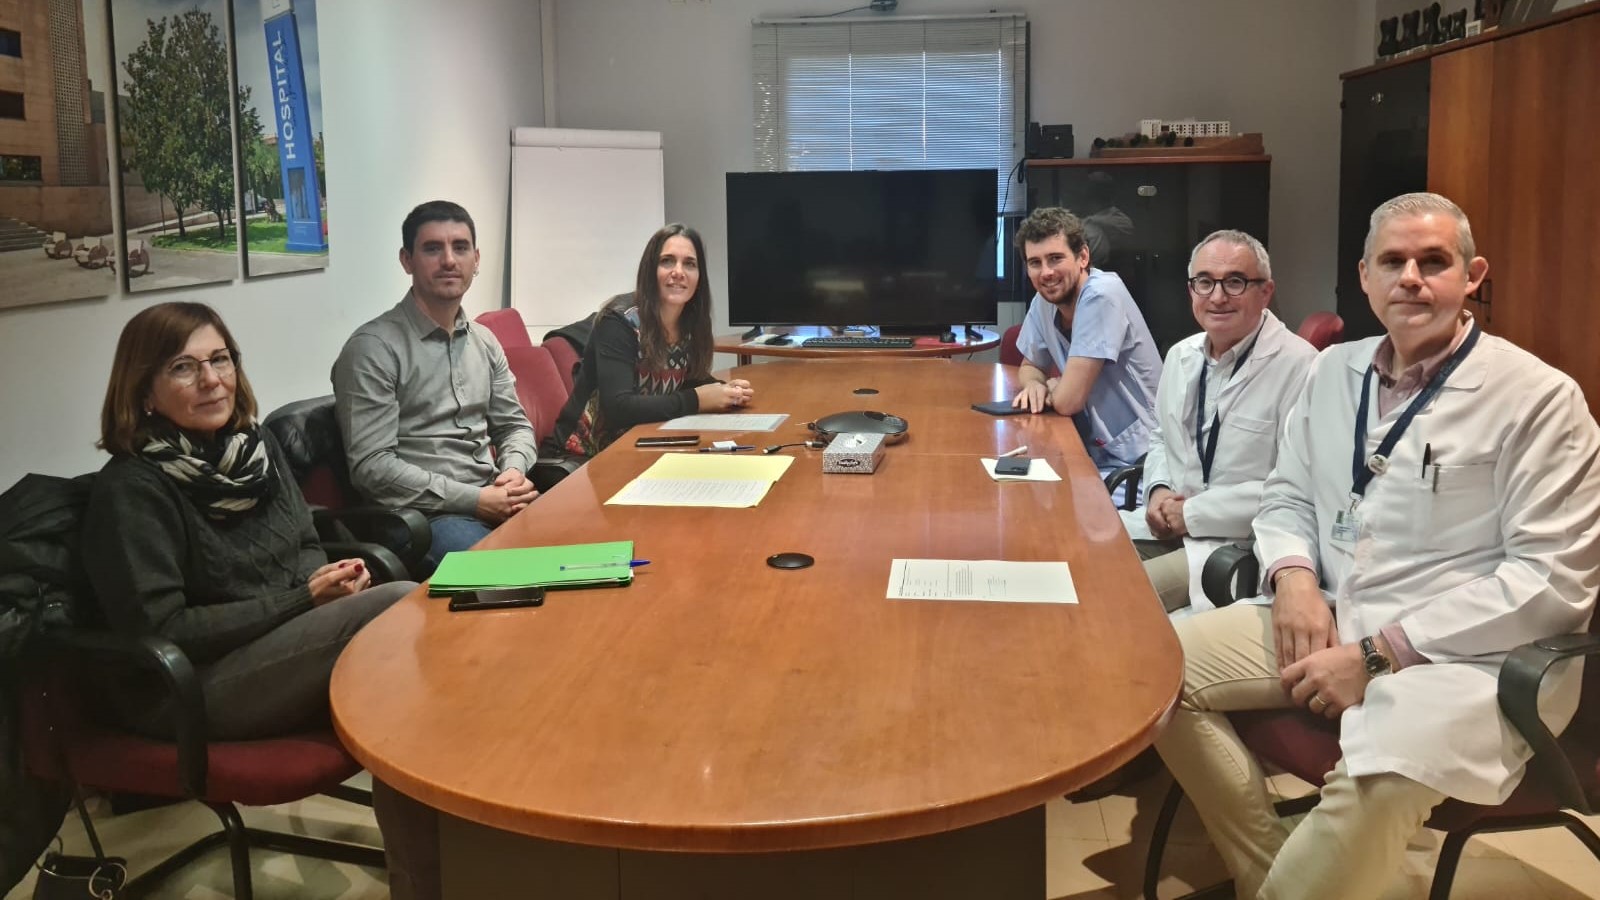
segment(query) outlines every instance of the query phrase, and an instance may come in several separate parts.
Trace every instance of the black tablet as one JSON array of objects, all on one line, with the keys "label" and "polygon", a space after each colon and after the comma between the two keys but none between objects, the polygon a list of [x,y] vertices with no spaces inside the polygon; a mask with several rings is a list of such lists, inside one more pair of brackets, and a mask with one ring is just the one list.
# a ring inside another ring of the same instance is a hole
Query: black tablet
[{"label": "black tablet", "polygon": [[996,416],[1002,416],[1020,414],[1029,412],[1027,408],[1013,406],[1010,400],[998,400],[982,403],[974,403],[970,407],[977,411]]}]

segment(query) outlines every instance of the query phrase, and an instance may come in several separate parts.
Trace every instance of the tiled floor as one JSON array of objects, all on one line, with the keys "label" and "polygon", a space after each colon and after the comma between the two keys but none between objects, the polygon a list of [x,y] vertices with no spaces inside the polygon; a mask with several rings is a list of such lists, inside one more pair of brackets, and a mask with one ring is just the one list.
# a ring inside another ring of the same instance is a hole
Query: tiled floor
[{"label": "tiled floor", "polygon": [[[1106,900],[1139,897],[1143,867],[1156,814],[1169,782],[1162,773],[1097,802],[1073,804],[1058,800],[1047,806],[1048,861],[1047,900]],[[1559,829],[1539,832],[1485,836],[1469,842],[1451,900],[1576,900],[1600,897],[1600,865],[1574,837]],[[256,896],[264,900],[377,900],[388,897],[383,871],[259,851],[254,855]],[[96,810],[97,827],[110,852],[127,856],[136,872],[214,827],[216,818],[207,810],[192,803],[111,818],[102,807]],[[247,824],[374,844],[380,839],[369,811],[323,797],[278,807],[244,811]],[[1161,896],[1169,898],[1223,880],[1224,870],[1188,806],[1180,812],[1164,862]],[[231,896],[231,879],[225,853],[216,851],[170,880],[158,896],[194,900],[217,900]],[[1426,897],[1438,844],[1437,835],[1425,834],[1413,842],[1404,870],[1381,900],[1408,900]],[[87,846],[75,817],[70,817],[62,834],[71,852],[84,852]],[[31,880],[7,894],[6,900],[31,897]],[[1285,777],[1279,786],[1287,793],[1301,793],[1305,788]],[[1600,817],[1589,822],[1600,829]]]}]

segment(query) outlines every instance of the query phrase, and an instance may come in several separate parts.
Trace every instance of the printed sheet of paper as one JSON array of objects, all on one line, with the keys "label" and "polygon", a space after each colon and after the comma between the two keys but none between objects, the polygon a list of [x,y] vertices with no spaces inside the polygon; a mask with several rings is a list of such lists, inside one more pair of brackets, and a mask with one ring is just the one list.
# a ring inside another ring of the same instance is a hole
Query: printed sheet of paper
[{"label": "printed sheet of paper", "polygon": [[794,461],[794,457],[760,455],[748,456],[729,453],[669,453],[663,455],[641,474],[605,503],[610,505],[683,506],[737,508],[755,507]]},{"label": "printed sheet of paper", "polygon": [[904,559],[896,559],[892,561],[887,593],[888,599],[945,600],[972,600],[1008,602],[1078,603],[1069,567],[1066,562],[1037,562]]},{"label": "printed sheet of paper", "polygon": [[758,414],[750,413],[736,414],[724,413],[722,414],[698,414],[679,417],[667,421],[660,426],[664,430],[713,431],[755,431],[768,432],[775,431],[788,418],[788,414]]},{"label": "printed sheet of paper", "polygon": [[667,479],[640,477],[631,482],[605,503],[609,505],[745,508],[757,506],[767,493],[773,482],[758,480]]},{"label": "printed sheet of paper", "polygon": [[999,475],[995,474],[996,459],[985,458],[980,460],[986,472],[996,481],[1023,481],[1058,482],[1062,480],[1046,460],[1036,458],[1030,460],[1030,467],[1027,475]]}]

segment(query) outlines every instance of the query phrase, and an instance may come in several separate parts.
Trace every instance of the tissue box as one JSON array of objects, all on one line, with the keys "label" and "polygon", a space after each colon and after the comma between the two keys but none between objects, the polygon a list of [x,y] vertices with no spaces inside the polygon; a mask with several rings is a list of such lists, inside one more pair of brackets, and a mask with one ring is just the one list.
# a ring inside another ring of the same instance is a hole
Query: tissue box
[{"label": "tissue box", "polygon": [[872,474],[881,464],[884,453],[884,435],[875,433],[842,433],[835,436],[823,452],[823,472],[837,474]]}]

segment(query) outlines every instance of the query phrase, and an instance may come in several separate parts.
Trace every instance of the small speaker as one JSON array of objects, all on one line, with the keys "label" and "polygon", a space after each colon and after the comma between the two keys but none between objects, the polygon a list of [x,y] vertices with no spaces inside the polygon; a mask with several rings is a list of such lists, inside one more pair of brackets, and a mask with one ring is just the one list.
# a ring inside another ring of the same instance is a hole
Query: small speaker
[{"label": "small speaker", "polygon": [[1028,158],[1037,159],[1059,159],[1072,158],[1074,154],[1074,142],[1072,125],[1041,125],[1037,123],[1029,123],[1026,136],[1025,149]]}]

